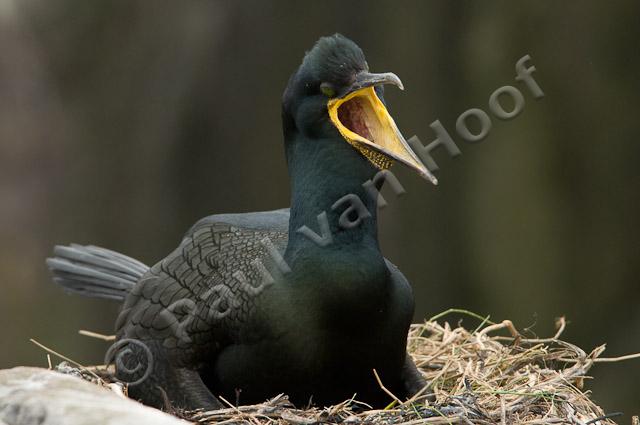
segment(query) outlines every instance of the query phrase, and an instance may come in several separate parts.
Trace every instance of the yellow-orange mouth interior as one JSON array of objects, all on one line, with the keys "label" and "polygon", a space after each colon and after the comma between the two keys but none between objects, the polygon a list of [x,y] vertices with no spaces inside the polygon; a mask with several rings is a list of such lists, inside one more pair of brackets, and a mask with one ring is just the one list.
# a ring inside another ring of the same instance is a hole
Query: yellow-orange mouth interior
[{"label": "yellow-orange mouth interior", "polygon": [[412,150],[398,129],[393,119],[376,93],[374,87],[370,86],[353,92],[344,97],[328,100],[328,111],[331,120],[345,140],[355,147],[372,163],[380,169],[385,169],[390,167],[395,159],[417,171],[421,175],[437,185],[437,180],[426,168]]},{"label": "yellow-orange mouth interior", "polygon": [[368,87],[349,94],[343,98],[330,100],[328,107],[331,119],[345,139],[353,144],[362,144],[375,149],[376,147],[391,151],[400,147],[398,137],[399,131],[384,105],[377,96],[373,87]]}]

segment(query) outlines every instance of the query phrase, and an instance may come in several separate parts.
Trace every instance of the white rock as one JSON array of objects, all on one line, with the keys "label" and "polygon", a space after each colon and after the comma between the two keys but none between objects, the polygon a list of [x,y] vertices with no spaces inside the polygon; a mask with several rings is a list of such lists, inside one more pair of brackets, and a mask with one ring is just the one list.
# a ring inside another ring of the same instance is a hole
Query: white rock
[{"label": "white rock", "polygon": [[27,367],[19,367],[0,371],[0,425],[89,425],[142,425],[146,424],[161,425],[184,425],[189,423],[155,409],[143,405],[132,400],[123,398],[108,390],[75,377],[44,369]]}]

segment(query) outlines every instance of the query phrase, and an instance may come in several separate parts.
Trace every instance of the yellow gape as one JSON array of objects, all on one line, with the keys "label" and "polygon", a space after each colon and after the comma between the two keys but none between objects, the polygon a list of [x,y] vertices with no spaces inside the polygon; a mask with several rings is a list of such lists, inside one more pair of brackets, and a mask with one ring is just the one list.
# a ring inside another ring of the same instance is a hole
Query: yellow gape
[{"label": "yellow gape", "polygon": [[341,98],[335,98],[328,101],[328,111],[331,120],[345,140],[360,152],[375,166],[379,169],[387,169],[392,165],[394,159],[402,162],[414,169],[424,176],[431,175],[408,145],[385,106],[376,94],[375,89],[371,86],[353,92]]}]

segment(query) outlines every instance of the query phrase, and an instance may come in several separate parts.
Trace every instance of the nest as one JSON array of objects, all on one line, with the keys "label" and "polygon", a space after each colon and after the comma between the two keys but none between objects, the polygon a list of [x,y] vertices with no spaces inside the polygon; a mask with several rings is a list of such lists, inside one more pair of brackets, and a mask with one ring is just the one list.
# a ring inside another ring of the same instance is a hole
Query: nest
[{"label": "nest", "polygon": [[[507,320],[497,323],[463,310],[449,310],[422,324],[411,325],[407,349],[430,384],[410,400],[400,400],[380,383],[389,396],[390,404],[384,410],[373,410],[354,399],[326,408],[295,409],[284,394],[258,405],[235,406],[227,402],[229,408],[212,411],[171,411],[175,415],[197,424],[225,424],[230,423],[306,425],[319,424],[342,424],[346,425],[375,424],[415,425],[420,424],[562,424],[598,425],[615,424],[612,418],[621,413],[607,414],[590,399],[590,392],[583,389],[590,368],[597,362],[626,360],[640,355],[611,359],[600,357],[606,347],[600,346],[589,352],[560,339],[565,326],[564,318],[557,319],[557,333],[551,338],[526,338]],[[468,330],[460,325],[453,327],[447,322],[438,322],[444,315],[452,312],[469,314],[480,319],[482,323],[473,330]],[[83,371],[82,376],[118,391],[106,369],[97,368],[89,372]],[[95,379],[98,371],[101,379]]]}]

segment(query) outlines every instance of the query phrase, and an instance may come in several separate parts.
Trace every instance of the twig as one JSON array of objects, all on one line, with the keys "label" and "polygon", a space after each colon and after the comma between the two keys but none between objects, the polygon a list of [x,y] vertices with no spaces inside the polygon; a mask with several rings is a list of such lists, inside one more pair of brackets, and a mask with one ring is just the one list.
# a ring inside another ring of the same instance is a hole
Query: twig
[{"label": "twig", "polygon": [[377,369],[373,369],[373,372],[378,383],[382,390],[386,393],[399,404],[402,404],[402,401],[397,397],[389,390],[384,386],[376,370]]},{"label": "twig", "polygon": [[81,335],[90,337],[98,339],[105,341],[115,341],[116,337],[115,335],[106,335],[86,330],[80,330],[77,332]]},{"label": "twig", "polygon": [[[591,362],[596,363],[612,363],[630,360],[640,358],[640,353],[631,354],[617,357],[609,357],[611,358],[603,357],[599,357],[591,359]],[[568,363],[579,363],[584,362],[584,359],[579,359],[559,357],[556,360]]]},{"label": "twig", "polygon": [[220,394],[218,397],[231,408],[234,409],[237,413],[242,414],[241,410],[236,406],[232,404],[222,396]]},{"label": "twig", "polygon": [[494,324],[483,329],[476,334],[476,341],[480,347],[484,350],[485,346],[481,339],[486,336],[490,332],[502,329],[508,329],[514,339],[515,338],[519,337],[519,334],[510,320],[505,320],[500,323]]},{"label": "twig", "polygon": [[596,358],[592,361],[599,363],[609,363],[623,361],[639,358],[640,358],[640,353],[634,353],[636,354],[632,354],[616,357],[610,358],[602,357]]},{"label": "twig", "polygon": [[452,314],[464,314],[470,316],[487,323],[494,324],[496,323],[487,319],[491,316],[483,316],[468,310],[459,308],[451,308],[434,316],[429,319],[428,322],[433,322],[447,315]]},{"label": "twig", "polygon": [[585,422],[585,425],[588,425],[593,424],[602,420],[620,416],[622,416],[625,414],[622,412],[611,412],[613,413],[606,414],[588,421],[589,422]]},{"label": "twig", "polygon": [[99,376],[81,364],[55,351],[49,348],[35,340],[31,338],[30,341],[31,342],[48,352],[68,362],[73,364],[79,368],[86,371],[96,378],[102,383],[102,380]]}]

